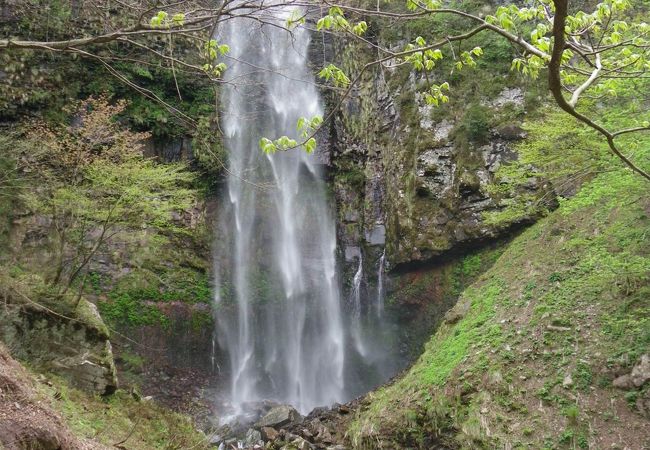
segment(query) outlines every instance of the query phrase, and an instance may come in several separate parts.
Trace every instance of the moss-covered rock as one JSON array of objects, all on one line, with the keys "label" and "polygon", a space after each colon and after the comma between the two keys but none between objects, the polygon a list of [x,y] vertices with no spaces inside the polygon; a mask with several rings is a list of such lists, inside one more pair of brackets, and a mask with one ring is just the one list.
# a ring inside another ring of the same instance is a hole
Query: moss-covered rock
[{"label": "moss-covered rock", "polygon": [[3,283],[6,299],[5,307],[0,311],[0,339],[10,348],[14,349],[14,355],[29,362],[35,367],[58,374],[64,377],[73,385],[88,392],[98,394],[112,394],[117,388],[118,382],[108,330],[98,313],[96,307],[85,299],[80,299],[77,308],[65,314],[55,312],[38,298],[34,300],[25,293]]}]

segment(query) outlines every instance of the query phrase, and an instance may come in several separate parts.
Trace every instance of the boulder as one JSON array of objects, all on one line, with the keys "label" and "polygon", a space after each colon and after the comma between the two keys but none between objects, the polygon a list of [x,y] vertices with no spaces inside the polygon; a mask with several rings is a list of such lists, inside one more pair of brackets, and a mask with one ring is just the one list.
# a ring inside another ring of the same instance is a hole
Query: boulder
[{"label": "boulder", "polygon": [[262,438],[266,441],[274,441],[279,437],[279,433],[275,428],[269,427],[262,427],[260,431],[261,431]]},{"label": "boulder", "polygon": [[262,439],[262,436],[260,432],[254,429],[249,429],[246,434],[245,439],[245,444],[249,446],[252,446],[259,443]]},{"label": "boulder", "polygon": [[255,424],[255,428],[272,427],[279,427],[293,423],[297,423],[301,421],[302,417],[295,408],[288,405],[282,405],[273,408]]},{"label": "boulder", "polygon": [[641,356],[639,363],[635,365],[630,375],[631,381],[634,386],[638,388],[642,387],[650,378],[650,357],[647,353]]},{"label": "boulder", "polygon": [[348,405],[342,404],[338,406],[338,412],[341,414],[346,414],[350,413],[350,409]]},{"label": "boulder", "polygon": [[321,426],[315,439],[318,441],[328,444],[334,442],[333,438],[328,428],[324,426]]},{"label": "boulder", "polygon": [[291,437],[291,441],[287,444],[281,447],[281,450],[311,450],[315,448],[313,445],[306,440],[298,436],[292,435]]},{"label": "boulder", "polygon": [[629,374],[625,374],[614,379],[613,384],[616,387],[622,389],[629,389],[633,386],[631,378]]},{"label": "boulder", "polygon": [[616,387],[622,389],[628,389],[641,388],[650,378],[650,356],[647,354],[643,354],[640,359],[639,362],[635,365],[630,373],[622,375],[613,380],[613,385]]},{"label": "boulder", "polygon": [[117,387],[117,375],[108,331],[99,314],[95,305],[81,298],[71,317],[52,314],[46,309],[33,304],[9,303],[0,312],[0,339],[16,350],[16,356],[29,361],[35,366],[60,375],[67,379],[74,386],[88,392],[104,395],[113,393]]}]

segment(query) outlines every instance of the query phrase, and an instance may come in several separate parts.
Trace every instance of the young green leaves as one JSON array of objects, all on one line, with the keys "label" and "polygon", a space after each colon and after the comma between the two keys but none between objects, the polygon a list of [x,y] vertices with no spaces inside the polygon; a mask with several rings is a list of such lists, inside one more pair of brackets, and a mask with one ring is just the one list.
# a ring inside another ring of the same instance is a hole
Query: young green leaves
[{"label": "young green leaves", "polygon": [[427,104],[432,105],[438,106],[442,103],[446,103],[449,101],[449,97],[443,93],[445,91],[449,92],[449,82],[445,82],[439,85],[432,84],[427,92],[425,92],[424,99]]},{"label": "young green leaves", "polygon": [[353,33],[358,36],[364,35],[367,30],[367,24],[365,21],[361,21],[353,25],[346,19],[341,8],[339,7],[331,7],[327,15],[318,20],[316,27],[318,31],[326,30],[343,31],[348,31]]},{"label": "young green leaves", "polygon": [[360,36],[366,33],[368,27],[366,22],[365,21],[361,21],[352,27],[352,31],[355,35]]},{"label": "young green leaves", "polygon": [[[312,153],[315,149],[317,145],[316,139],[312,136],[322,124],[323,120],[321,116],[315,116],[310,119],[302,117],[297,121],[297,130],[301,137],[304,141],[300,145],[306,153]],[[261,150],[267,154],[272,154],[278,151],[286,151],[300,146],[297,141],[287,136],[283,136],[273,141],[267,138],[262,138],[259,143]]]},{"label": "young green leaves", "polygon": [[174,14],[170,19],[168,12],[163,11],[159,11],[155,16],[151,18],[150,23],[151,28],[163,28],[168,29],[174,27],[180,27],[184,26],[185,20],[185,14],[181,13]]},{"label": "young green leaves", "polygon": [[211,39],[205,43],[203,50],[203,56],[209,61],[203,65],[202,68],[207,74],[217,78],[220,77],[227,67],[223,62],[216,63],[216,59],[220,56],[227,54],[230,50],[229,46],[226,44],[219,44],[215,39]]},{"label": "young green leaves", "polygon": [[420,51],[413,51],[422,47],[426,47],[426,40],[419,35],[415,40],[415,44],[408,44],[405,49],[406,52],[414,52],[407,55],[404,59],[412,65],[415,70],[420,71],[431,71],[435,66],[435,61],[443,58],[443,52],[439,49],[428,49]]},{"label": "young green leaves", "polygon": [[226,44],[219,45],[215,39],[210,39],[204,46],[205,55],[208,59],[215,60],[218,56],[222,56],[226,54],[230,51],[230,47]]},{"label": "young green leaves", "polygon": [[332,81],[336,87],[346,87],[350,84],[350,80],[344,72],[339,68],[333,64],[329,64],[320,71],[318,75],[321,78],[323,78],[327,81]]},{"label": "young green leaves", "polygon": [[406,6],[409,11],[414,11],[420,8],[426,10],[434,10],[440,8],[442,2],[438,0],[426,0],[422,1],[416,0],[406,0]]},{"label": "young green leaves", "polygon": [[297,123],[297,130],[300,134],[302,138],[307,140],[303,144],[303,148],[307,153],[311,153],[315,150],[317,143],[315,138],[309,136],[315,133],[318,128],[322,125],[323,121],[322,116],[314,116],[313,118],[309,119],[301,117]]},{"label": "young green leaves", "polygon": [[305,15],[300,9],[296,9],[291,12],[289,17],[286,21],[286,26],[289,30],[305,23]]},{"label": "young green leaves", "polygon": [[479,57],[483,55],[483,51],[481,47],[475,47],[469,51],[464,51],[460,54],[459,59],[455,64],[456,69],[461,70],[465,66],[471,67],[475,67],[476,65],[475,57]]}]

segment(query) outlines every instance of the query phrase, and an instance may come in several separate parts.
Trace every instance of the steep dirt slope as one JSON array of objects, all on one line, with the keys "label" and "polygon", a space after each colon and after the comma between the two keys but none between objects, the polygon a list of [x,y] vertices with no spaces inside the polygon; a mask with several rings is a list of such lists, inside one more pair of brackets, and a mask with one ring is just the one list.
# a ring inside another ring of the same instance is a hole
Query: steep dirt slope
[{"label": "steep dirt slope", "polygon": [[69,429],[60,415],[51,408],[44,396],[40,395],[34,379],[20,364],[11,357],[4,345],[0,344],[0,448],[8,450],[19,449],[50,450],[105,449],[106,447],[98,443],[77,438]]}]

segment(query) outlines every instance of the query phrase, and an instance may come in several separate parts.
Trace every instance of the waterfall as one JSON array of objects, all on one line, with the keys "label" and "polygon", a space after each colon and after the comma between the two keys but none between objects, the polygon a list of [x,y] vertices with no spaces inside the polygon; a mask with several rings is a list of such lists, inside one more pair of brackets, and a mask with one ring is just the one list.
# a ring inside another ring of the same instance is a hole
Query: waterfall
[{"label": "waterfall", "polygon": [[242,17],[225,22],[217,37],[219,42],[230,46],[222,94],[223,119],[222,123],[229,160],[227,183],[220,207],[215,246],[215,298],[219,343],[229,353],[231,402],[240,410],[246,403],[269,399],[292,405],[304,414],[314,407],[344,401],[344,334],[335,259],[336,239],[332,208],[328,201],[317,157],[296,149],[265,156],[257,145],[261,137],[295,136],[298,118],[322,115],[322,104],[307,65],[309,32],[300,27],[288,32],[283,28],[292,12],[288,7],[276,5],[271,18],[268,8],[264,13],[264,22],[276,21],[275,26]]}]

